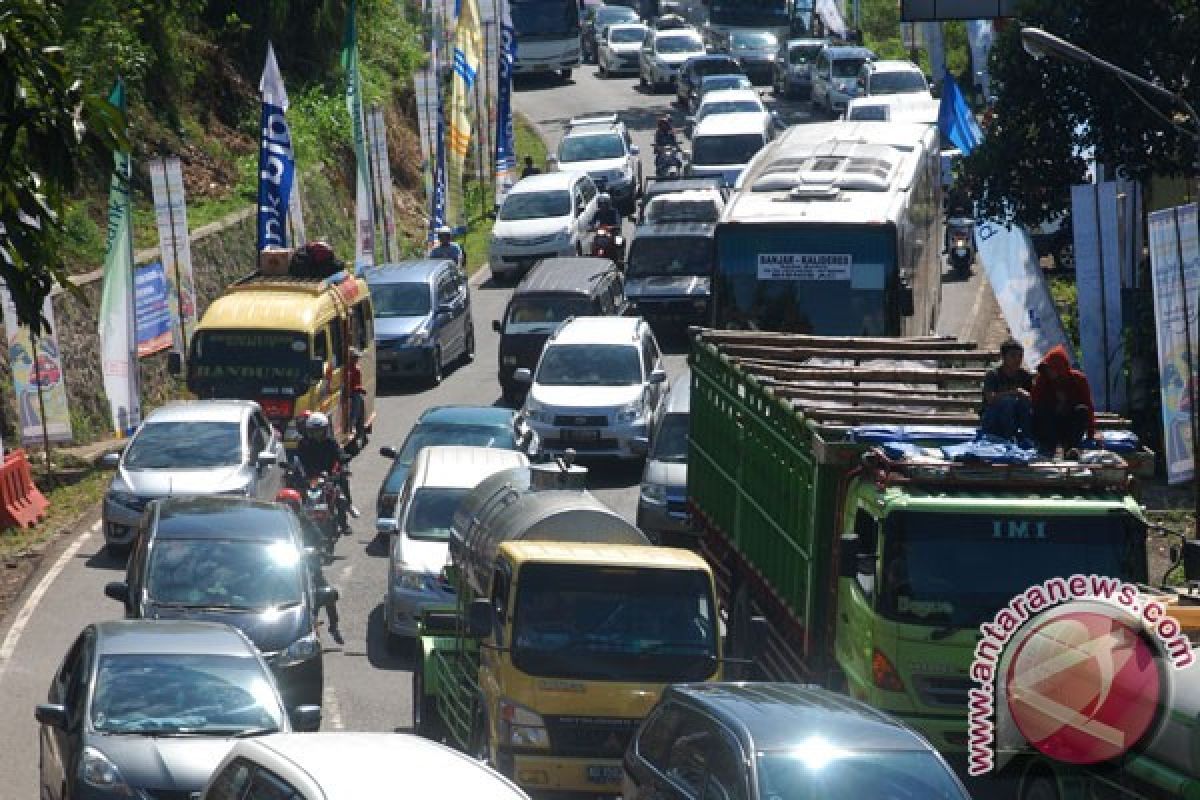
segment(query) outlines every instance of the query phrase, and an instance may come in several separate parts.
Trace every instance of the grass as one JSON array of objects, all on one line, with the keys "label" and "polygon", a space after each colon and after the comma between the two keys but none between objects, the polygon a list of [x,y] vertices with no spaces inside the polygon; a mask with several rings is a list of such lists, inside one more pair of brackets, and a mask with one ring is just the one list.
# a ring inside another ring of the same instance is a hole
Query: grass
[{"label": "grass", "polygon": [[0,532],[0,561],[19,555],[45,542],[62,530],[76,523],[81,515],[89,512],[101,499],[112,477],[111,471],[91,467],[77,482],[52,489],[45,494],[50,504],[45,519],[35,527],[23,529],[10,529]]}]

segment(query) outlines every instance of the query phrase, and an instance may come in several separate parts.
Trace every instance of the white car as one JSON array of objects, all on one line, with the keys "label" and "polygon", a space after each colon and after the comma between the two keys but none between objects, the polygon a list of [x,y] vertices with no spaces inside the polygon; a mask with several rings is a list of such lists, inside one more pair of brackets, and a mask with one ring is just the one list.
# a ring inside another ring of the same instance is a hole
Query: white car
[{"label": "white car", "polygon": [[591,178],[582,172],[555,172],[547,174],[534,175],[521,180],[510,190],[498,212],[489,243],[489,268],[494,278],[499,281],[514,278],[540,260],[548,257],[582,255],[590,223],[596,208],[597,189]]},{"label": "white car", "polygon": [[606,78],[612,75],[629,72],[637,72],[639,68],[639,53],[649,30],[644,24],[632,24],[626,23],[609,25],[604,31],[604,35],[598,45],[597,60],[600,78]]},{"label": "white car", "polygon": [[748,163],[773,137],[774,129],[770,117],[755,112],[718,114],[710,115],[698,123],[692,135],[692,148],[687,160],[686,173],[688,177],[719,177],[723,186],[733,187]]},{"label": "white car", "polygon": [[689,131],[706,118],[712,115],[742,113],[761,114],[770,119],[771,115],[764,105],[758,92],[752,89],[711,90],[705,94],[698,107],[695,114],[686,118]]},{"label": "white car", "polygon": [[667,392],[666,374],[657,342],[647,323],[639,317],[577,317],[564,323],[547,342],[535,371],[517,369],[514,379],[531,384],[523,410],[548,452],[560,453],[571,447],[581,455],[641,458],[647,453],[648,440]]},{"label": "white car", "polygon": [[625,215],[632,214],[635,208],[638,190],[641,185],[642,170],[638,147],[633,144],[628,130],[615,114],[571,119],[555,155],[549,158],[551,169],[584,172],[591,177],[598,191],[608,193],[616,207]]},{"label": "white car", "polygon": [[366,800],[397,796],[430,797],[434,795],[475,800],[530,800],[518,786],[470,756],[414,734],[343,732],[276,734],[239,740],[227,754],[205,788],[200,800],[242,800],[253,798],[288,800]]},{"label": "white car", "polygon": [[856,82],[859,97],[872,97],[896,95],[915,95],[928,101],[933,99],[925,76],[917,65],[910,61],[896,60],[867,61],[860,67]]},{"label": "white car", "polygon": [[665,86],[669,87],[674,83],[683,64],[690,58],[707,54],[702,38],[693,29],[669,29],[651,32],[646,38],[641,49],[639,67],[639,83],[644,88],[650,88],[656,91]]}]

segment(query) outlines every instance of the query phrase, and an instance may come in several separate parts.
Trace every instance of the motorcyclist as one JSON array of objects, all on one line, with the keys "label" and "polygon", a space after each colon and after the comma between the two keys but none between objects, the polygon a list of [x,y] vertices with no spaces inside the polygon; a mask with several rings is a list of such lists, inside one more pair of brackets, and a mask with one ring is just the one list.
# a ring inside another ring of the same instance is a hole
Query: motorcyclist
[{"label": "motorcyclist", "polygon": [[435,232],[439,243],[430,250],[429,255],[430,259],[442,259],[454,261],[461,269],[465,269],[465,253],[462,247],[452,240],[453,232],[448,226],[440,226]]},{"label": "motorcyclist", "polygon": [[668,115],[661,115],[657,122],[654,138],[654,148],[656,153],[666,147],[678,147],[678,140],[672,126]]},{"label": "motorcyclist", "polygon": [[604,193],[600,193],[597,198],[597,208],[592,218],[591,225],[593,229],[603,226],[610,226],[616,229],[616,234],[620,231],[622,219],[620,213],[612,203],[611,195]]},{"label": "motorcyclist", "polygon": [[[303,516],[301,495],[296,490],[288,488],[280,491],[275,498],[277,502],[288,504],[301,513],[301,532],[304,545],[318,552],[324,547],[320,531]],[[329,633],[336,643],[344,644],[339,625],[339,617],[336,597],[332,597],[324,604],[329,624]],[[321,563],[315,558],[310,561],[309,571],[315,588],[319,589],[330,585],[324,573]]]},{"label": "motorcyclist", "polygon": [[327,472],[337,483],[342,495],[342,502],[338,503],[337,513],[339,529],[344,531],[348,530],[347,513],[356,518],[360,515],[357,508],[353,505],[345,467],[349,459],[331,435],[329,419],[324,413],[316,412],[309,415],[303,425],[302,437],[297,447],[295,456],[307,476],[316,476]]}]

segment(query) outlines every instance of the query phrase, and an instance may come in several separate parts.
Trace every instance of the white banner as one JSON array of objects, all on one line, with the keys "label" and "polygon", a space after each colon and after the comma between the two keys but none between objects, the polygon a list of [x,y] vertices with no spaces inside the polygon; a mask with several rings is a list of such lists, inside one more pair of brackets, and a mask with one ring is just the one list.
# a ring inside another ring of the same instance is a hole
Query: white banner
[{"label": "white banner", "polygon": [[396,241],[396,229],[386,125],[383,111],[376,105],[369,111],[368,124],[369,147],[371,156],[372,172],[377,188],[377,196],[383,212],[380,216],[380,221],[383,231],[382,243],[385,260],[390,263],[399,257]]},{"label": "white banner", "polygon": [[159,240],[160,256],[168,286],[169,304],[174,350],[184,354],[196,324],[196,302],[186,209],[186,201],[180,160],[175,157],[154,159],[149,164],[152,192]]},{"label": "white banner", "polygon": [[1197,207],[1195,204],[1149,213],[1147,221],[1154,299],[1165,458],[1169,484],[1191,482],[1195,473],[1193,447],[1192,416],[1200,386],[1197,382],[1197,292],[1200,288],[1200,248],[1197,241]]},{"label": "white banner", "polygon": [[1107,411],[1118,411],[1124,408],[1126,394],[1124,373],[1125,359],[1122,332],[1121,296],[1121,268],[1122,254],[1118,208],[1118,185],[1114,182],[1072,186],[1072,226],[1083,371],[1088,375],[1096,408]]},{"label": "white banner", "polygon": [[993,23],[991,19],[968,20],[966,24],[973,71],[973,80],[976,87],[983,93],[985,98],[990,97],[992,93],[988,60],[994,37]]},{"label": "white banner", "polygon": [[432,172],[431,165],[435,154],[438,130],[438,101],[439,83],[433,67],[427,67],[414,74],[414,86],[418,117],[418,131],[423,159],[422,168],[427,204],[431,199],[432,185],[431,178]]},{"label": "white banner", "polygon": [[2,303],[10,366],[18,415],[20,439],[25,445],[43,443],[42,409],[45,409],[45,436],[52,441],[71,441],[72,433],[63,365],[55,331],[56,327],[52,301],[48,296],[43,303],[42,314],[47,323],[47,330],[35,340],[31,337],[29,328],[18,324],[17,310],[6,287],[0,284],[0,303]]},{"label": "white banner", "polygon": [[1011,333],[1024,347],[1026,367],[1034,367],[1052,347],[1062,345],[1071,350],[1027,232],[1021,228],[1006,229],[1003,224],[991,221],[976,225],[976,246],[979,257]]}]

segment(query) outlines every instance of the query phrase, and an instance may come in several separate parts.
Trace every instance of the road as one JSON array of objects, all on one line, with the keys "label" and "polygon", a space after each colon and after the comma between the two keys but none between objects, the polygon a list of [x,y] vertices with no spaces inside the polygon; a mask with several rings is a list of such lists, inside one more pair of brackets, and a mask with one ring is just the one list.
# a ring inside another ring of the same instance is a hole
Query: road
[{"label": "road", "polygon": [[[365,515],[354,523],[355,535],[339,544],[337,561],[328,569],[329,581],[340,589],[344,646],[324,635],[326,680],[325,729],[375,731],[407,730],[411,722],[411,677],[406,660],[387,651],[381,610],[385,587],[386,549],[374,536],[373,499],[387,467],[377,445],[400,443],[416,416],[427,407],[440,404],[475,404],[499,402],[495,375],[497,339],[490,322],[502,314],[510,290],[493,287],[484,268],[472,282],[478,359],[448,374],[443,384],[435,390],[389,391],[378,403],[378,420],[370,448],[353,462],[353,492]],[[102,595],[105,582],[123,579],[123,564],[106,555],[96,519],[88,519],[73,536],[63,537],[50,552],[26,594],[0,624],[0,776],[0,800],[17,800],[37,796],[37,734],[32,707],[45,697],[49,681],[69,643],[88,622],[120,617],[120,606]],[[642,152],[649,154],[654,123],[659,114],[670,111],[681,124],[682,113],[672,105],[673,94],[651,95],[638,91],[634,77],[599,81],[592,66],[583,68],[567,86],[552,80],[519,83],[515,107],[538,125],[553,148],[566,120],[587,112],[620,111]],[[632,519],[637,499],[638,469],[607,467],[594,469],[590,480],[600,499]],[[970,282],[946,283],[942,332],[957,332],[974,309],[980,285],[975,277]],[[809,117],[801,107],[780,108],[787,122],[803,124]],[[684,356],[677,351],[667,356],[668,371],[675,375],[684,367]]]}]

